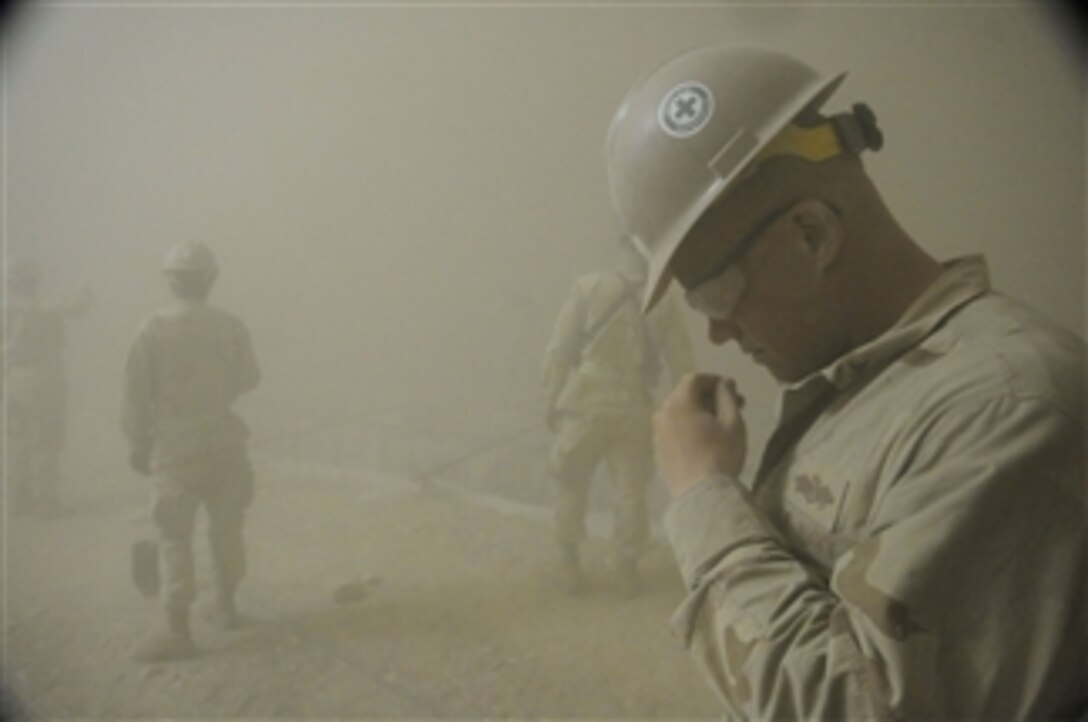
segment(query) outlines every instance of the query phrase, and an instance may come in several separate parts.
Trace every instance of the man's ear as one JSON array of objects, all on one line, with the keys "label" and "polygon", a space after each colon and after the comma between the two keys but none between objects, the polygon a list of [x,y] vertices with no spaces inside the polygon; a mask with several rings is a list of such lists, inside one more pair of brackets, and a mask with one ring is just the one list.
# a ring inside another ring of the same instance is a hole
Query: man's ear
[{"label": "man's ear", "polygon": [[833,206],[824,201],[811,199],[799,202],[791,212],[792,220],[802,232],[805,248],[820,269],[825,270],[835,262],[842,248],[844,229],[841,218]]}]

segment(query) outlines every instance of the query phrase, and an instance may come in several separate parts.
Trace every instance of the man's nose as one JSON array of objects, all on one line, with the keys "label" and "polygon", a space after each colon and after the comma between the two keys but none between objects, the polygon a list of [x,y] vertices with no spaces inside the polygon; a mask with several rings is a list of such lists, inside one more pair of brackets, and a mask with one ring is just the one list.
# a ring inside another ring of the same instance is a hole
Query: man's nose
[{"label": "man's nose", "polygon": [[725,321],[710,319],[708,321],[708,336],[710,341],[716,345],[723,345],[731,341],[738,340],[741,334],[740,330],[736,325],[729,321]]}]

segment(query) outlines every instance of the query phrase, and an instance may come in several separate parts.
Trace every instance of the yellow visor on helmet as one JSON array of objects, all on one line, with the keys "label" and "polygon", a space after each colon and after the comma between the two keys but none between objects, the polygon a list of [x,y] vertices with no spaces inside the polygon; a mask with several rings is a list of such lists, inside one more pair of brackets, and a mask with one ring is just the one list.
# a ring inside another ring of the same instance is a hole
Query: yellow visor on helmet
[{"label": "yellow visor on helmet", "polygon": [[814,127],[803,127],[792,124],[785,127],[755,158],[756,164],[772,158],[782,156],[798,157],[809,162],[820,162],[837,156],[844,151],[830,122]]},{"label": "yellow visor on helmet", "polygon": [[855,104],[851,112],[834,115],[826,122],[813,126],[803,126],[791,123],[776,135],[754,158],[754,166],[773,157],[788,156],[797,157],[810,162],[822,162],[846,152],[859,153],[866,149],[879,150],[883,143],[882,134],[876,124],[875,114],[865,104]]}]

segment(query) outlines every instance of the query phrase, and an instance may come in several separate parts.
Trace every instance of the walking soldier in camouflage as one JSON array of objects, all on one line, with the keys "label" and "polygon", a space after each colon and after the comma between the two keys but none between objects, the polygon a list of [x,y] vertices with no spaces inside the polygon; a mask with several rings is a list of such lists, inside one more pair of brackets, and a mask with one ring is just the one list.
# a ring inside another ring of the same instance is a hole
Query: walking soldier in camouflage
[{"label": "walking soldier in camouflage", "polygon": [[[145,663],[185,658],[196,653],[189,626],[189,611],[196,594],[192,539],[198,508],[204,507],[208,516],[209,543],[215,575],[216,596],[212,619],[227,629],[238,625],[234,593],[246,570],[242,531],[244,514],[253,494],[253,474],[244,448],[248,434],[245,424],[230,408],[236,397],[258,385],[259,372],[247,329],[237,317],[206,303],[217,274],[216,259],[204,244],[182,243],[169,250],[163,269],[178,302],[155,314],[143,324],[130,349],[126,367],[122,425],[130,445],[129,465],[140,474],[153,477],[151,516],[158,533],[158,559],[161,572],[161,602],[166,612],[166,629],[136,650],[136,659]],[[134,548],[134,573],[147,594],[155,589],[146,549]]]}]

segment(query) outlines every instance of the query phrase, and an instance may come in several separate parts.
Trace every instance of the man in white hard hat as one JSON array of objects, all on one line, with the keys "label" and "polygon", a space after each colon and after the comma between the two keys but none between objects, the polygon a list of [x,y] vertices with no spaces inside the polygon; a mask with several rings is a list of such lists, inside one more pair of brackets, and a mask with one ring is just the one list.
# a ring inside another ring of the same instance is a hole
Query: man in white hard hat
[{"label": "man in white hard hat", "polygon": [[196,653],[189,626],[189,609],[196,596],[192,537],[198,510],[203,505],[208,515],[209,546],[214,570],[216,595],[211,617],[220,627],[233,628],[238,622],[234,593],[245,572],[245,550],[242,536],[244,513],[252,498],[254,478],[246,453],[247,426],[231,407],[237,397],[258,385],[259,372],[247,327],[237,317],[206,302],[219,270],[212,252],[203,244],[186,242],[169,249],[163,269],[177,301],[145,321],[130,348],[126,366],[122,426],[130,444],[130,464],[138,473],[153,477],[151,515],[158,532],[159,561],[161,566],[161,601],[166,613],[166,628],[136,649],[135,658],[144,663],[188,658]]},{"label": "man in white hard hat", "polygon": [[674,380],[695,368],[691,343],[675,309],[661,306],[651,319],[642,317],[638,293],[646,278],[646,261],[627,238],[619,239],[620,261],[616,269],[585,274],[577,279],[557,317],[541,368],[548,426],[555,436],[549,457],[549,471],[555,482],[557,504],[555,512],[556,536],[560,551],[559,584],[569,593],[580,593],[584,588],[578,550],[585,537],[591,481],[599,465],[607,467],[615,496],[614,550],[615,584],[621,596],[628,598],[638,594],[640,584],[637,566],[648,539],[646,496],[653,473],[651,437],[652,392],[666,369]]},{"label": "man in white hard hat", "polygon": [[13,259],[5,270],[6,285],[0,323],[3,330],[3,359],[4,380],[2,392],[7,435],[5,473],[10,485],[12,508],[16,514],[35,514],[44,518],[62,517],[68,510],[60,501],[61,457],[67,434],[68,383],[65,359],[65,335],[69,321],[86,313],[94,301],[89,286],[65,302],[50,304],[39,299],[41,268],[35,261],[25,257]]},{"label": "man in white hard hat", "polygon": [[732,719],[1058,719],[1077,715],[1085,703],[1084,462],[1084,343],[991,288],[981,256],[938,262],[917,245],[886,208],[859,155],[882,144],[873,115],[863,106],[829,117],[819,110],[844,76],[824,77],[793,57],[758,48],[708,47],[679,55],[647,76],[627,95],[608,134],[608,161],[614,201],[626,228],[649,248],[650,269],[643,304],[650,309],[672,279],[706,320],[713,343],[734,342],[783,384],[779,422],[753,475],[744,474],[747,449],[742,396],[730,380],[711,374],[690,375],[679,384],[654,416],[656,461],[673,497],[664,521],[689,593],[671,622]]}]

